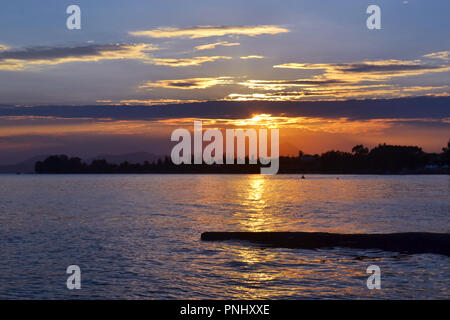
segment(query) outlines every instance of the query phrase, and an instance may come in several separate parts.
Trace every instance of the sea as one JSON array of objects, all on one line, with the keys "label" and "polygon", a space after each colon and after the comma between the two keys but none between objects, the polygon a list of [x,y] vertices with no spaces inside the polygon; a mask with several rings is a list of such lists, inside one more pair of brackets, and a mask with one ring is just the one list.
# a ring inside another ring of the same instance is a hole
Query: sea
[{"label": "sea", "polygon": [[[313,231],[347,233],[433,232],[450,233],[450,176],[444,175],[306,175],[304,180],[300,175],[176,175],[162,174],[70,175],[0,174],[0,299],[450,299],[450,257],[436,254],[409,254],[371,249],[327,248],[314,250],[270,248],[244,242],[204,242],[200,237],[203,231]],[[69,289],[67,268],[74,265],[79,267],[81,289]],[[369,289],[367,283],[371,274],[367,269],[374,264],[380,271],[380,289]]]}]

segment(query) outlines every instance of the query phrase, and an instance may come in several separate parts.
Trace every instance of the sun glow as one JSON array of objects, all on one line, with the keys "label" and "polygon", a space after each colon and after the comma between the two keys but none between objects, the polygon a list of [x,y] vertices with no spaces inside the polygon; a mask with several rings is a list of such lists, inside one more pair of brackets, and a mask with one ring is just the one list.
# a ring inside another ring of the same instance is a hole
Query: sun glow
[{"label": "sun glow", "polygon": [[274,122],[271,114],[256,114],[258,115],[253,115],[253,117],[249,119],[236,120],[235,125],[242,126],[266,126],[270,127],[274,125]]}]

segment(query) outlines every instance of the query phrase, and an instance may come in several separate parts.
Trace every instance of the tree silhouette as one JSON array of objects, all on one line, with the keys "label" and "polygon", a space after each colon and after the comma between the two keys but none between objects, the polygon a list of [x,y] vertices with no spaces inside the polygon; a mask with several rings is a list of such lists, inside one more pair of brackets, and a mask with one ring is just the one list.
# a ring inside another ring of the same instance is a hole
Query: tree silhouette
[{"label": "tree silhouette", "polygon": [[359,144],[361,145],[357,145],[352,148],[352,153],[354,153],[356,155],[367,155],[369,153],[369,149],[365,147],[363,146],[365,145]]},{"label": "tree silhouette", "polygon": [[450,138],[447,144],[447,147],[442,148],[443,154],[442,153],[443,163],[446,164],[448,166],[450,166]]}]

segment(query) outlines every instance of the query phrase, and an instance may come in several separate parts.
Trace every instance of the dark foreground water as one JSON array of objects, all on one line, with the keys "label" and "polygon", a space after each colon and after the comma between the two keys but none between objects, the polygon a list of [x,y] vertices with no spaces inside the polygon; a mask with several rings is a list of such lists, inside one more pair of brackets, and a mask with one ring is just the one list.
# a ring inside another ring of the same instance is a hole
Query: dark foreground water
[{"label": "dark foreground water", "polygon": [[[236,298],[251,299],[349,298],[450,298],[450,257],[430,254],[410,255],[372,250],[333,249],[325,250],[303,250],[263,248],[241,243],[200,242],[200,233],[206,231],[322,231],[352,233],[421,231],[450,233],[450,184],[448,176],[350,176],[308,175],[305,181],[294,175],[263,176],[253,175],[0,175],[0,298],[54,299],[79,298],[173,299],[177,298],[210,299]],[[73,264],[78,265],[82,273],[82,289],[70,291],[66,287],[66,267]],[[381,290],[368,290],[366,268],[373,263],[381,268]]]}]

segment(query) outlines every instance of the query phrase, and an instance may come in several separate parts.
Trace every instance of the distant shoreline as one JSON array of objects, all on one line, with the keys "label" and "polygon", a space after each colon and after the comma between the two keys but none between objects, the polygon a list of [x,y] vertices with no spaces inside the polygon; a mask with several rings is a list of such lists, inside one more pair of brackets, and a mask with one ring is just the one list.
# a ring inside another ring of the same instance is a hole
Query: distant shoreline
[{"label": "distant shoreline", "polygon": [[[442,153],[426,153],[418,146],[402,146],[381,144],[371,150],[359,144],[353,148],[352,153],[332,150],[319,155],[306,155],[299,151],[298,157],[279,157],[278,174],[378,174],[382,175],[393,174],[450,174],[450,140],[448,145],[442,149]],[[243,164],[237,164],[237,160],[229,164],[225,156],[218,160],[220,164],[197,164],[191,159],[185,163],[177,165],[172,162],[171,158],[167,157],[152,162],[146,161],[142,163],[130,163],[126,161],[119,164],[110,163],[103,159],[98,159],[88,163],[84,162],[78,157],[69,157],[65,155],[52,155],[41,161],[36,161],[34,168],[36,173],[60,174],[160,174],[259,174],[264,166],[258,163],[250,164],[249,158],[241,159]]]},{"label": "distant shoreline", "polygon": [[[47,173],[25,172],[21,172],[19,173],[0,173],[0,175],[69,175],[191,175],[253,175],[262,175],[258,172],[253,172],[249,173],[241,172],[231,172],[227,173],[221,172],[150,172],[146,173],[138,172],[127,172],[105,173]],[[397,173],[362,173],[358,172],[353,173],[349,172],[344,173],[340,172],[303,172],[299,173],[289,172],[279,172],[275,175],[340,175],[347,176],[352,175],[369,176],[406,176],[429,175],[450,175],[450,170],[443,172],[419,172]]]}]

